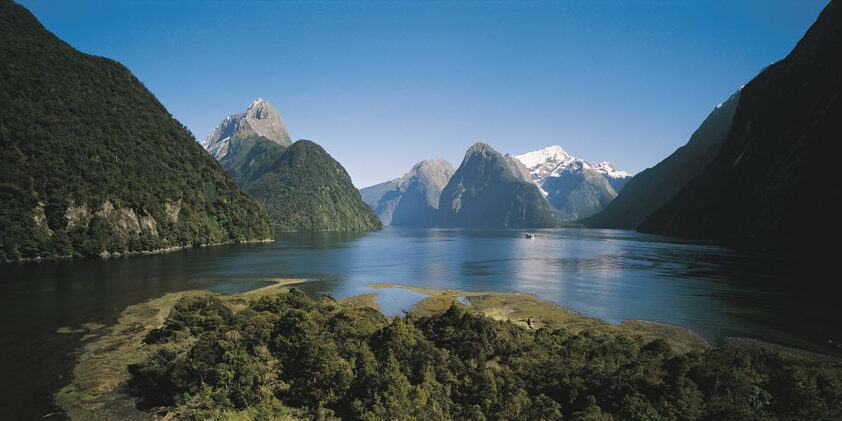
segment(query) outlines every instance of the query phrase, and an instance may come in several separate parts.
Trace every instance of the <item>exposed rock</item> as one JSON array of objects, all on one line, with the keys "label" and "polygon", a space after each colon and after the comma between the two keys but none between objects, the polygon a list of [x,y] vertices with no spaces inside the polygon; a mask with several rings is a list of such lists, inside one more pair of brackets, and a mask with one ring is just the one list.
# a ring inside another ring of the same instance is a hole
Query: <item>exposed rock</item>
[{"label": "exposed rock", "polygon": [[67,220],[66,230],[69,231],[77,227],[87,227],[93,215],[91,211],[84,202],[78,206],[70,205],[65,213],[65,217]]},{"label": "exposed rock", "polygon": [[147,215],[141,217],[139,223],[141,230],[145,230],[149,231],[152,236],[158,237],[157,224],[156,220],[152,216],[147,214]]},{"label": "exposed rock", "polygon": [[117,208],[109,201],[105,201],[102,206],[94,215],[103,218],[111,224],[114,231],[122,235],[138,234],[141,230],[137,215],[132,209],[124,208]]},{"label": "exposed rock", "polygon": [[285,125],[281,118],[273,106],[261,98],[257,98],[248,108],[246,112],[233,114],[226,117],[201,144],[215,159],[222,159],[228,152],[231,139],[236,135],[246,136],[253,135],[264,137],[285,147],[293,145]]},{"label": "exposed rock", "polygon": [[423,161],[413,166],[409,172],[400,178],[366,188],[360,190],[363,200],[373,208],[384,225],[426,227],[435,225],[435,216],[439,206],[439,200],[441,192],[455,171],[452,165],[444,159],[437,158]]},{"label": "exposed rock", "polygon": [[42,232],[48,236],[52,236],[53,232],[49,227],[47,223],[47,218],[44,209],[45,203],[39,201],[34,211],[33,219],[37,228]]},{"label": "exposed rock", "polygon": [[165,211],[170,220],[174,223],[178,222],[179,213],[181,209],[181,203],[183,202],[179,198],[175,203],[171,202],[165,202],[164,207],[165,205]]}]

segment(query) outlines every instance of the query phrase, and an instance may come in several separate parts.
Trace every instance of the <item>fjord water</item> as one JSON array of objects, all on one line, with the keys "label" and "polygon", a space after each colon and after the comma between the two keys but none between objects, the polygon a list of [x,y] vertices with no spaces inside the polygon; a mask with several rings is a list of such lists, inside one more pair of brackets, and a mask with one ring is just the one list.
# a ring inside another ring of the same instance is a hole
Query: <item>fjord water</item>
[{"label": "fjord water", "polygon": [[681,243],[662,237],[626,231],[574,229],[537,230],[535,239],[523,239],[523,230],[389,229],[374,233],[313,233],[283,234],[276,243],[201,248],[168,254],[99,260],[44,262],[0,265],[0,367],[4,377],[0,392],[0,407],[5,415],[18,420],[40,417],[54,411],[50,395],[70,381],[69,376],[87,323],[112,325],[124,307],[175,291],[198,289],[234,293],[262,286],[274,278],[306,278],[311,280],[296,286],[315,297],[326,293],[338,298],[364,293],[381,292],[378,302],[386,314],[399,314],[425,295],[398,289],[374,290],[364,286],[373,283],[391,283],[424,288],[527,293],[556,303],[568,309],[616,323],[631,318],[686,326],[714,343],[728,336],[743,336],[832,353],[842,336],[833,315],[832,296],[811,291],[797,277],[805,271],[777,258],[703,244]]}]

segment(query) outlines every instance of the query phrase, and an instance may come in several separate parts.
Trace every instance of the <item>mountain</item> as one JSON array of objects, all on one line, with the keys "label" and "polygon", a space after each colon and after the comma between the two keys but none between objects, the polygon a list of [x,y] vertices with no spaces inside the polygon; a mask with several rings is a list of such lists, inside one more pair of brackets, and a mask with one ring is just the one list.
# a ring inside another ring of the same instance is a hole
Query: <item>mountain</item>
[{"label": "mountain", "polygon": [[628,181],[614,200],[598,213],[581,221],[585,225],[602,228],[635,229],[646,219],[671,199],[692,180],[704,171],[713,159],[729,133],[740,96],[739,90],[726,101],[716,106],[692,135],[686,145],[679,148],[658,164],[641,172]]},{"label": "mountain", "polygon": [[218,160],[234,178],[235,182],[242,188],[244,188],[278,166],[281,157],[288,148],[264,137],[251,134],[245,135],[239,133],[232,136],[227,142],[224,155]]},{"label": "mountain", "polygon": [[179,123],[127,68],[110,59],[83,54],[50,33],[25,8],[7,0],[0,1],[0,67],[0,183],[0,260],[62,256],[94,256],[109,252],[147,251],[172,247],[271,238],[271,227],[260,205],[239,188],[221,166],[200,147],[187,129]]},{"label": "mountain", "polygon": [[320,146],[308,140],[299,140],[285,150],[273,167],[245,187],[246,191],[262,204],[279,231],[370,231],[382,229],[382,224],[373,210],[361,200],[360,193],[353,185],[345,169]]},{"label": "mountain", "polygon": [[603,162],[598,165],[594,165],[570,155],[561,147],[556,145],[514,157],[526,168],[529,179],[539,186],[551,206],[556,217],[562,221],[572,221],[592,215],[610,203],[631,177],[629,173],[616,170],[609,162]]},{"label": "mountain", "polygon": [[374,212],[361,199],[345,169],[317,144],[308,140],[300,140],[291,144],[284,124],[274,107],[259,97],[248,108],[246,112],[227,116],[202,143],[233,177],[237,184],[253,196],[267,211],[276,231],[369,231],[382,229],[382,225]]},{"label": "mountain", "polygon": [[511,159],[506,158],[486,144],[477,143],[469,148],[461,164],[443,190],[439,200],[439,225],[448,227],[513,228],[553,227],[555,223],[548,204],[539,190],[534,184],[523,180],[523,176]]},{"label": "mountain", "polygon": [[226,156],[232,138],[236,136],[245,137],[262,137],[287,148],[293,143],[281,118],[273,106],[260,97],[247,108],[246,112],[228,115],[200,144],[215,158],[220,159]]},{"label": "mountain", "polygon": [[373,208],[384,225],[424,227],[434,226],[439,206],[440,194],[455,171],[452,165],[444,159],[437,158],[416,163],[410,171],[400,178],[359,190],[364,201]]},{"label": "mountain", "polygon": [[842,43],[842,1],[831,1],[821,13],[816,21],[787,57],[769,66],[743,88],[729,134],[710,165],[671,200],[642,223],[638,230],[676,236],[738,242],[748,241],[794,249],[818,249],[820,243],[834,238],[840,232],[838,220],[842,206],[842,192],[833,184],[842,146]]}]

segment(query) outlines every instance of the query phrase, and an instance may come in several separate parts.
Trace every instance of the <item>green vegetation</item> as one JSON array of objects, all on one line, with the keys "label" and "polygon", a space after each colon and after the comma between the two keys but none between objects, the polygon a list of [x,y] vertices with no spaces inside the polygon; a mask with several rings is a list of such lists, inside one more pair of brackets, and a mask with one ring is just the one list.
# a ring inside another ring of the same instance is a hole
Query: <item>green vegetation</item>
[{"label": "green vegetation", "polygon": [[[322,148],[315,143],[308,140],[299,140],[283,152],[259,178],[243,187],[260,202],[266,210],[278,231],[370,231],[382,229],[382,224],[373,210],[361,200],[360,193],[354,186],[345,169]],[[272,147],[263,140],[253,148],[264,147]],[[237,171],[236,174],[246,174],[246,171]]]},{"label": "green vegetation", "polygon": [[105,252],[131,252],[216,243],[264,239],[272,236],[271,225],[258,204],[237,186],[229,174],[197,144],[192,134],[169,113],[128,69],[109,59],[82,54],[47,31],[25,8],[8,0],[0,1],[0,99],[0,237],[0,261],[44,257],[101,255]]},{"label": "green vegetation", "polygon": [[[454,305],[500,321],[509,320],[518,325],[525,327],[556,329],[564,329],[573,333],[588,331],[592,333],[633,336],[647,340],[662,339],[678,352],[707,349],[711,347],[702,337],[691,331],[682,327],[638,320],[628,320],[618,324],[612,324],[598,318],[590,317],[570,311],[551,302],[539,299],[527,294],[492,292],[473,292],[454,290],[442,290],[418,288],[391,284],[371,284],[366,286],[375,289],[400,288],[430,296],[417,302],[412,310],[415,315],[430,316],[442,313]],[[364,295],[343,299],[346,300],[363,300]],[[461,304],[460,297],[468,301],[468,305]]]},{"label": "green vegetation", "polygon": [[208,294],[187,296],[176,302],[162,326],[146,334],[143,358],[130,366],[130,387],[146,413],[190,419],[265,419],[275,417],[370,419],[569,419],[577,420],[746,419],[835,419],[842,416],[842,363],[831,359],[811,359],[763,348],[734,346],[677,353],[664,340],[557,327],[531,330],[510,322],[495,320],[454,305],[439,313],[389,318],[366,306],[341,304],[328,297],[315,302],[296,290],[233,300]]},{"label": "green vegetation", "polygon": [[278,165],[281,157],[287,148],[267,138],[254,134],[248,136],[237,132],[230,141],[227,154],[219,162],[234,178],[235,182],[242,188],[244,188],[270,171]]}]

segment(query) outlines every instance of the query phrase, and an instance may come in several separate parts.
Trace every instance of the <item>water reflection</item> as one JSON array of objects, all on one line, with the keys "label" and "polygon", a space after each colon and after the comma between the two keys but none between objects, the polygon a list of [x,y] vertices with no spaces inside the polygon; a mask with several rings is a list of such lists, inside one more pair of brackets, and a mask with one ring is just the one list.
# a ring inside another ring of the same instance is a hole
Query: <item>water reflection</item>
[{"label": "water reflection", "polygon": [[[535,239],[523,239],[523,231],[438,229],[422,230],[389,229],[378,233],[283,233],[275,243],[203,248],[163,255],[71,262],[50,262],[0,265],[0,370],[6,377],[0,385],[0,408],[14,408],[4,415],[14,419],[29,419],[50,412],[49,394],[65,384],[81,334],[56,334],[59,327],[77,327],[86,322],[113,324],[124,307],[172,291],[201,288],[230,294],[260,286],[275,278],[307,278],[313,281],[296,285],[313,297],[328,293],[337,298],[372,292],[367,283],[393,283],[425,288],[528,293],[582,313],[615,322],[631,318],[677,324],[693,329],[712,342],[729,335],[754,337],[770,341],[828,351],[834,349],[826,341],[842,342],[839,306],[833,294],[811,287],[807,281],[828,275],[810,271],[811,267],[758,253],[726,249],[702,243],[688,243],[626,231],[567,229],[533,231]],[[379,290],[378,302],[387,314],[398,314],[424,295],[400,290]]]}]

